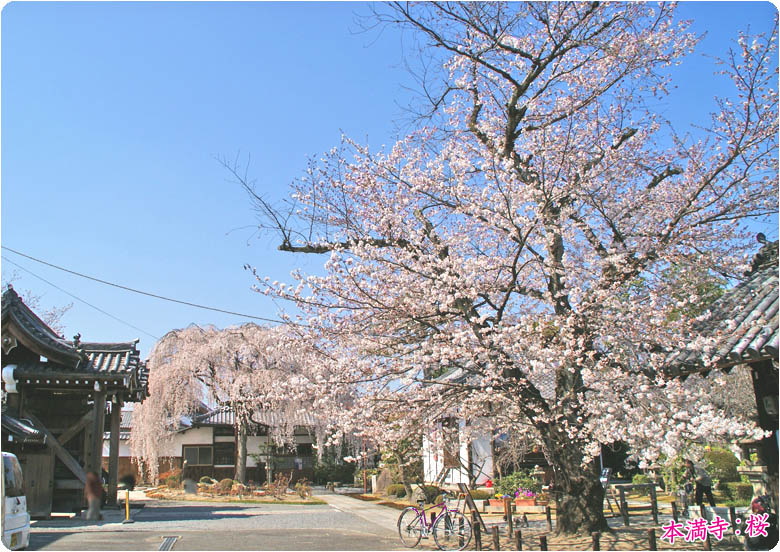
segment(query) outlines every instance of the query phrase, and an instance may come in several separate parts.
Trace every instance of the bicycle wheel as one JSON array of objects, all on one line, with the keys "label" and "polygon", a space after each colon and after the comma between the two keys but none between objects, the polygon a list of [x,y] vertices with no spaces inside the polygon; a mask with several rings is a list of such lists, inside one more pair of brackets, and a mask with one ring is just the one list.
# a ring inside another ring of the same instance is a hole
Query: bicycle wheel
[{"label": "bicycle wheel", "polygon": [[404,546],[411,548],[416,546],[422,538],[422,527],[420,518],[417,510],[412,507],[407,507],[401,513],[398,520],[398,530],[400,538]]},{"label": "bicycle wheel", "polygon": [[440,550],[462,550],[468,546],[470,542],[472,534],[472,527],[470,522],[467,517],[460,512],[454,511],[449,511],[445,515],[438,518],[435,522],[432,529],[435,542]]}]

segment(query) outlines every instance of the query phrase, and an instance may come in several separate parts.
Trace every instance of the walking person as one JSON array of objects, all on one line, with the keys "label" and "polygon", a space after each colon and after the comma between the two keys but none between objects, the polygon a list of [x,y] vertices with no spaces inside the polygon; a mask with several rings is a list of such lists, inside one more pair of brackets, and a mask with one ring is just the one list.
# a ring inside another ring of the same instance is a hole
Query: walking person
[{"label": "walking person", "polygon": [[101,519],[100,507],[103,493],[103,487],[99,477],[95,472],[90,471],[86,475],[86,483],[84,489],[84,495],[87,501],[88,508],[85,520],[96,521]]},{"label": "walking person", "polygon": [[712,491],[712,481],[706,470],[699,466],[697,466],[690,460],[686,460],[686,470],[684,480],[693,481],[695,484],[695,503],[701,507],[704,495],[707,496],[710,506],[715,507],[715,503]]}]

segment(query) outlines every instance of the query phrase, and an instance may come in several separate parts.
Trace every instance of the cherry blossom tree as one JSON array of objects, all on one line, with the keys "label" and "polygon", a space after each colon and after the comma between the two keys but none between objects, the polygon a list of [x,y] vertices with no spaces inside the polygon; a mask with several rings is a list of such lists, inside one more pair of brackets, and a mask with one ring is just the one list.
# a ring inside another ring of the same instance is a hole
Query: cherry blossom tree
[{"label": "cherry blossom tree", "polygon": [[[42,296],[28,289],[23,291],[17,291],[25,304],[34,312],[51,328],[60,335],[64,333],[64,328],[62,324],[62,317],[73,307],[72,303],[62,307],[53,306],[47,309],[42,304]],[[8,278],[3,278],[2,287],[5,289],[13,287],[13,283],[21,278],[20,274],[13,270]]]},{"label": "cherry blossom tree", "polygon": [[184,329],[171,331],[156,343],[150,355],[149,397],[135,409],[130,445],[134,456],[140,459],[148,472],[155,477],[161,451],[176,429],[181,418],[191,416],[203,402],[230,407],[234,411],[238,438],[236,480],[246,481],[247,438],[253,414],[261,409],[275,410],[291,423],[270,428],[269,433],[279,446],[293,443],[294,412],[308,405],[302,401],[310,387],[302,373],[302,355],[281,330],[250,324],[222,329],[192,325]]},{"label": "cherry blossom tree", "polygon": [[[294,321],[301,340],[318,353],[316,383],[324,393],[352,394],[351,406],[332,410],[333,421],[371,433],[376,441],[400,439],[449,415],[484,423],[531,438],[540,445],[554,471],[559,533],[606,529],[597,461],[600,445],[624,440],[642,465],[691,441],[759,434],[755,425],[731,417],[707,399],[719,376],[669,379],[661,368],[668,352],[689,342],[706,345],[690,328],[696,317],[687,307],[700,301],[697,291],[713,272],[736,277],[750,255],[747,221],[777,214],[777,21],[767,35],[742,36],[717,69],[734,83],[734,95],[719,100],[708,128],[682,133],[652,110],[662,97],[671,102],[669,69],[682,63],[698,42],[685,22],[675,22],[673,4],[619,3],[481,3],[392,4],[379,20],[409,27],[424,41],[430,64],[440,63],[442,84],[435,95],[426,87],[432,106],[423,123],[386,151],[377,152],[348,139],[313,165],[293,187],[289,208],[270,205],[234,170],[264,215],[262,226],[278,233],[282,252],[327,254],[323,275],[293,274],[294,285],[259,280],[258,291],[294,302],[300,313]],[[403,424],[374,424],[390,408]]]}]

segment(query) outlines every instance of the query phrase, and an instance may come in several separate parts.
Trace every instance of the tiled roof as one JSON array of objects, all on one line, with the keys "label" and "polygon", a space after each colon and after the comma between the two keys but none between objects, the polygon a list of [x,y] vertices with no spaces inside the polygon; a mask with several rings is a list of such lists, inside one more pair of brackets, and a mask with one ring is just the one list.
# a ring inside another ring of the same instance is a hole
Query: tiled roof
[{"label": "tiled roof", "polygon": [[119,343],[80,343],[79,347],[87,355],[87,361],[82,370],[104,374],[125,374],[135,371],[140,363],[139,353],[136,347],[138,339],[131,342]]},{"label": "tiled roof", "polygon": [[713,364],[705,365],[705,359],[710,357],[716,367],[727,369],[734,365],[766,359],[778,359],[778,241],[764,245],[756,256],[751,270],[747,274],[747,279],[727,292],[710,306],[711,316],[693,328],[699,335],[716,338],[714,346],[705,350],[689,348],[673,352],[667,363],[667,372],[674,376],[711,369]]},{"label": "tiled roof", "polygon": [[[288,414],[278,411],[259,410],[252,414],[252,421],[259,424],[271,427],[277,427],[290,424],[297,426],[315,426],[318,422],[316,418],[311,413],[304,411],[299,411],[291,418]],[[210,412],[193,418],[193,425],[234,425],[235,421],[235,415],[233,410],[228,407],[220,407]]]},{"label": "tiled roof", "polygon": [[10,286],[2,295],[2,316],[3,348],[5,352],[12,351],[18,344],[46,358],[46,362],[24,361],[17,363],[13,376],[20,381],[25,377],[28,384],[39,384],[46,380],[46,385],[91,386],[96,379],[104,380],[115,389],[123,389],[128,393],[125,400],[141,400],[148,395],[148,370],[145,363],[141,362],[136,340],[127,342],[109,343],[81,342],[76,335],[73,341],[68,341],[58,335],[27,306]]},{"label": "tiled roof", "polygon": [[[17,337],[27,347],[54,361],[59,362],[68,367],[76,367],[82,360],[82,355],[70,344],[57,334],[25,305],[13,288],[9,286],[2,296],[2,319],[3,341],[4,349],[9,338]],[[21,330],[14,333],[14,329]]]},{"label": "tiled roof", "polygon": [[120,429],[127,429],[129,430],[132,426],[133,410],[122,410],[120,414]]},{"label": "tiled roof", "polygon": [[44,445],[46,441],[46,434],[34,427],[33,423],[27,420],[19,420],[2,412],[1,418],[2,420],[2,428],[3,432],[9,434],[14,441],[24,444],[35,444]]}]

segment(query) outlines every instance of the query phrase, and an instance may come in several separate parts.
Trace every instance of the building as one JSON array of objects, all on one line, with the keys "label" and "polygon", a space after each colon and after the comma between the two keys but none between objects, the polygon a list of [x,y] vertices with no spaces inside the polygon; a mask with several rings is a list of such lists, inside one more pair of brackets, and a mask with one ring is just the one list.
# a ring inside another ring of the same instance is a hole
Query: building
[{"label": "building", "polygon": [[706,349],[688,348],[673,352],[669,357],[666,368],[668,375],[684,378],[693,373],[707,374],[715,368],[728,372],[737,365],[744,364],[750,367],[760,428],[772,432],[770,436],[757,443],[744,443],[748,449],[754,449],[758,454],[762,470],[754,470],[763,474],[751,479],[757,494],[769,493],[775,500],[778,495],[778,337],[778,242],[767,242],[763,235],[759,233],[758,238],[763,245],[753,260],[751,268],[745,275],[745,280],[725,293],[710,306],[710,317],[693,328],[699,335],[711,338],[712,342]]},{"label": "building", "polygon": [[4,435],[2,449],[17,454],[24,471],[28,509],[33,517],[47,517],[54,511],[72,511],[83,506],[83,488],[89,470],[100,474],[104,431],[109,431],[108,502],[116,503],[118,467],[120,409],[125,402],[143,400],[147,395],[148,370],[140,360],[136,341],[116,343],[81,342],[79,334],[70,342],[58,335],[25,305],[10,285],[2,297],[2,385],[7,397],[3,418]]},{"label": "building", "polygon": [[[164,445],[159,458],[158,473],[162,474],[175,468],[181,469],[186,465],[185,477],[197,480],[204,476],[219,480],[226,478],[234,478],[238,459],[238,438],[235,430],[236,422],[233,410],[226,407],[220,407],[180,419],[179,428]],[[317,419],[309,413],[301,412],[292,416],[278,412],[259,410],[251,416],[254,424],[247,438],[247,480],[261,484],[278,472],[292,473],[293,481],[305,477],[311,480],[313,476],[314,456],[314,429],[317,425]],[[133,474],[137,481],[143,480],[132,460],[131,452],[127,444],[132,426],[132,413],[127,412],[122,415],[123,429],[119,436],[123,442],[119,452],[120,477],[126,473]],[[289,427],[293,433],[295,444],[293,448],[275,446],[272,439],[273,428]],[[104,455],[108,452],[107,439],[104,445]]]}]

